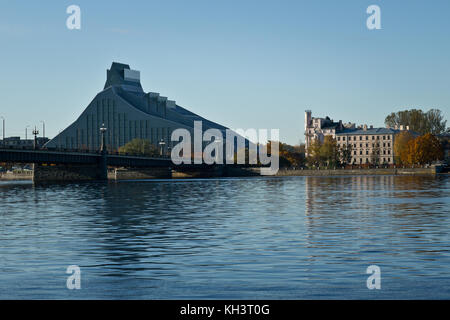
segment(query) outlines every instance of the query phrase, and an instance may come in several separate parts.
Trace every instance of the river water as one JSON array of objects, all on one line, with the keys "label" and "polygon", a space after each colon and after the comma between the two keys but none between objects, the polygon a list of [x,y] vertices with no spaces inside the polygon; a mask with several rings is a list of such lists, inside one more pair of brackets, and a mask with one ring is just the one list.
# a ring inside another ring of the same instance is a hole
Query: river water
[{"label": "river water", "polygon": [[[348,176],[344,177],[269,177],[190,180],[157,180],[34,186],[27,182],[0,182],[0,299],[296,299],[450,299],[450,178],[443,176]],[[380,268],[381,289],[368,290],[366,268],[374,264]],[[79,265],[81,289],[69,290],[66,285],[68,265]]]}]

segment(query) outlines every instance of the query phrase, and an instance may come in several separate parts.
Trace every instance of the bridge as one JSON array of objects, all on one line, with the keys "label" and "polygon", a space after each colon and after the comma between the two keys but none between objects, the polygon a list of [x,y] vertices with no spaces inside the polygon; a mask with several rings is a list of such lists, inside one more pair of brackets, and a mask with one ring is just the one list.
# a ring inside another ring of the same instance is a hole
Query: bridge
[{"label": "bridge", "polygon": [[[245,168],[254,166],[232,165],[183,164],[175,165],[167,156],[153,157],[114,153],[109,153],[103,150],[97,152],[77,150],[51,150],[43,149],[39,150],[20,148],[10,148],[0,147],[0,162],[19,163],[33,163],[33,182],[66,181],[105,180],[109,178],[121,179],[146,178],[194,177],[209,176],[222,176]],[[114,173],[108,172],[108,168],[114,167]]]}]

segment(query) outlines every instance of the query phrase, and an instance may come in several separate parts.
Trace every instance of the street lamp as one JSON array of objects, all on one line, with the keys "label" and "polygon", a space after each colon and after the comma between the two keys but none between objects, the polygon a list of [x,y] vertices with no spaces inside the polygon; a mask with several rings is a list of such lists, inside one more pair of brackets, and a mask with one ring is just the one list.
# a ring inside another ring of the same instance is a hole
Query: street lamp
[{"label": "street lamp", "polygon": [[3,134],[2,141],[3,143],[1,144],[5,145],[5,118],[2,116],[0,116],[0,117],[2,120],[2,128]]},{"label": "street lamp", "polygon": [[27,128],[31,127],[29,126],[31,125],[27,125],[25,128],[25,140],[29,140],[27,138]]},{"label": "street lamp", "polygon": [[42,134],[43,132],[43,138],[45,138],[45,121],[42,120],[39,122],[43,124],[43,129]]},{"label": "street lamp", "polygon": [[103,122],[101,129],[100,127],[100,130],[102,139],[101,150],[102,153],[106,153],[106,144],[105,133],[107,130],[107,129],[104,124]]},{"label": "street lamp", "polygon": [[163,154],[163,150],[165,143],[163,139],[161,139],[161,141],[159,143],[160,147],[161,145],[160,153],[161,157]]},{"label": "street lamp", "polygon": [[34,134],[34,148],[36,151],[37,147],[37,136],[39,133],[39,132],[36,127],[35,127],[33,131],[32,132],[33,136]]}]

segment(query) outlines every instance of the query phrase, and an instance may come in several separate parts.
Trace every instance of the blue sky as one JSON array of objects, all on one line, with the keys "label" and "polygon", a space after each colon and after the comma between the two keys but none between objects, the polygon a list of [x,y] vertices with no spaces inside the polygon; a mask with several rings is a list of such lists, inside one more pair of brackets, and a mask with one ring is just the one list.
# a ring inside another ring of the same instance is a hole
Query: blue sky
[{"label": "blue sky", "polygon": [[[41,1],[2,1],[0,8],[1,71],[0,84],[0,115],[6,117],[6,136],[25,135],[25,126],[41,125],[39,120],[46,120],[46,135],[52,137],[75,120],[104,85],[107,70],[113,61],[130,64],[131,68],[141,70],[141,81],[145,91],[158,92],[202,116],[232,128],[279,128],[281,141],[294,144],[303,139],[304,109],[312,109],[314,117],[329,115],[332,119],[384,126],[384,117],[391,112],[415,107],[427,110],[432,107],[441,109],[448,120],[450,112],[450,5],[450,1],[379,1],[373,0],[317,1],[229,1]],[[380,5],[382,30],[367,30],[366,25],[366,8],[372,4]],[[81,7],[81,30],[67,30],[66,25],[66,9],[71,3]]]}]

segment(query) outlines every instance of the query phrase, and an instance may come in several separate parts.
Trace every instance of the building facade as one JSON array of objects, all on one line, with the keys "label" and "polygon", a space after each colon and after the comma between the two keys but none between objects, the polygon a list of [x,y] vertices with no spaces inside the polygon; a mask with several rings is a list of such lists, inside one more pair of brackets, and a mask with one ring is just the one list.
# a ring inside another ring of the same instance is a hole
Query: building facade
[{"label": "building facade", "polygon": [[308,150],[313,141],[317,140],[323,142],[325,136],[331,136],[336,139],[336,133],[341,131],[345,128],[351,128],[353,124],[348,124],[344,125],[340,119],[339,122],[335,122],[331,119],[329,117],[321,118],[312,117],[312,110],[305,110],[305,156],[308,157]]},{"label": "building facade", "polygon": [[306,156],[308,156],[308,149],[313,141],[316,140],[323,142],[325,136],[329,135],[335,139],[338,146],[342,149],[346,148],[351,151],[351,158],[350,163],[355,165],[378,164],[392,165],[395,163],[394,144],[395,135],[403,130],[409,130],[409,127],[391,128],[373,128],[373,126],[362,125],[357,127],[352,123],[343,124],[341,120],[338,122],[334,122],[329,117],[323,118],[312,118],[310,110],[305,110],[305,144]]},{"label": "building facade", "polygon": [[44,146],[49,149],[58,149],[99,150],[101,143],[101,136],[100,129],[103,124],[107,128],[106,135],[106,142],[108,150],[116,150],[135,138],[146,139],[157,147],[161,141],[165,153],[177,142],[171,142],[170,136],[174,130],[180,128],[188,129],[193,135],[194,121],[202,121],[203,132],[210,128],[219,129],[224,135],[227,128],[199,116],[176,104],[176,102],[153,92],[144,93],[140,81],[140,71],[132,70],[128,65],[114,62],[107,72],[107,78],[103,91],[97,94],[78,119]]},{"label": "building facade", "polygon": [[366,164],[386,164],[390,165],[394,164],[394,144],[395,134],[399,132],[399,130],[388,128],[375,128],[365,125],[361,127],[353,129],[344,129],[336,134],[336,139],[337,145],[341,148],[351,146],[351,164],[359,165]]}]

